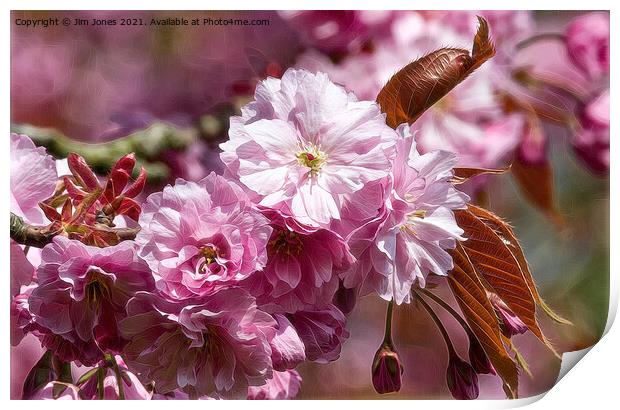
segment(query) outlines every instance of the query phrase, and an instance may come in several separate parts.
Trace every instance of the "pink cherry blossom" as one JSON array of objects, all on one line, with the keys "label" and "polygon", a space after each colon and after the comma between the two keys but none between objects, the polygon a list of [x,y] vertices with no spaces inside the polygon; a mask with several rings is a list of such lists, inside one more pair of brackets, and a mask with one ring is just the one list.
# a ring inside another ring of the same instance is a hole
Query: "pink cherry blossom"
[{"label": "pink cherry blossom", "polygon": [[35,325],[43,345],[65,361],[75,360],[85,365],[92,365],[101,359],[104,351],[120,351],[123,343],[118,334],[117,323],[125,314],[125,304],[137,291],[154,289],[154,283],[147,264],[138,258],[134,243],[126,241],[112,247],[102,248],[87,246],[78,241],[57,236],[52,243],[46,246],[42,252],[42,262],[38,269],[38,287],[34,289],[28,301]]},{"label": "pink cherry blossom", "polygon": [[[116,361],[120,375],[122,385],[123,397],[127,400],[151,400],[153,393],[148,391],[134,374],[129,371],[121,356],[118,355],[113,357]],[[117,375],[110,365],[104,361],[98,365],[106,370],[103,382],[103,399],[108,400],[116,400],[120,399],[120,392]],[[80,389],[81,398],[94,400],[99,398],[97,375],[93,375]]]},{"label": "pink cherry blossom", "polygon": [[[156,393],[152,395],[152,400],[191,400],[190,395],[182,391],[178,390],[174,390],[165,394],[160,394]],[[217,396],[208,396],[200,396],[195,400],[221,400],[221,397]]]},{"label": "pink cherry blossom", "polygon": [[288,315],[290,320],[304,344],[307,360],[314,361],[320,363],[326,363],[335,360],[339,358],[343,343],[348,339],[349,333],[346,327],[346,319],[343,313],[334,306],[330,305],[322,309],[301,311]]},{"label": "pink cherry blossom", "polygon": [[340,219],[341,204],[345,196],[360,190],[368,183],[388,176],[396,134],[385,123],[385,117],[374,102],[361,101],[330,81],[324,73],[313,74],[303,70],[288,69],[281,79],[268,78],[257,86],[254,101],[243,108],[241,117],[232,117],[229,134],[230,140],[220,146],[223,150],[221,157],[229,173],[258,195],[261,205],[278,209],[302,223],[312,226],[327,226],[331,221]]},{"label": "pink cherry blossom", "polygon": [[233,395],[251,385],[261,385],[272,376],[272,348],[270,344],[277,332],[277,322],[269,315],[257,309],[254,298],[241,288],[224,288],[213,294],[199,300],[192,300],[190,305],[168,301],[156,294],[141,292],[127,304],[128,317],[120,323],[121,332],[129,341],[123,352],[130,369],[140,375],[144,382],[154,381],[157,392],[162,395],[180,388],[193,398],[218,393]]},{"label": "pink cherry blossom", "polygon": [[[457,153],[460,166],[486,167],[498,167],[507,155],[516,148],[524,131],[524,117],[520,114],[505,115],[496,92],[504,86],[512,86],[505,72],[505,66],[490,61],[423,114],[415,123],[415,129],[420,131],[417,136],[420,151],[425,152],[440,149]],[[394,73],[415,59],[435,49],[448,45],[470,49],[471,36],[455,31],[441,19],[430,19],[418,13],[406,13],[392,23],[392,35],[380,41],[373,53],[361,53],[347,57],[338,64],[334,64],[327,58],[314,52],[307,53],[299,59],[298,66],[314,71],[324,71],[336,82],[342,84],[360,98],[374,100],[382,88]],[[468,23],[475,31],[474,19]]]},{"label": "pink cherry blossom", "polygon": [[361,227],[349,239],[357,244],[351,246],[359,253],[359,263],[345,275],[345,287],[361,286],[361,293],[365,294],[374,291],[387,300],[394,300],[397,304],[409,302],[411,287],[416,283],[423,288],[429,272],[444,276],[453,267],[452,259],[445,249],[454,247],[457,240],[463,240],[463,231],[455,222],[453,210],[464,208],[469,198],[454,188],[450,181],[457,158],[454,154],[443,151],[432,151],[424,155],[419,154],[408,126],[403,124],[397,130],[400,137],[397,146],[398,152],[393,171],[393,189],[382,216]]},{"label": "pink cherry blossom", "polygon": [[29,261],[20,245],[11,239],[10,242],[10,286],[11,296],[19,294],[22,286],[28,285],[32,282],[34,275],[34,266]]},{"label": "pink cherry blossom", "polygon": [[582,128],[576,133],[573,142],[574,147],[577,153],[590,169],[600,174],[605,174],[609,171],[610,161],[610,94],[608,89],[595,97],[586,105],[581,114],[580,119]]},{"label": "pink cherry blossom", "polygon": [[[49,382],[33,395],[30,399],[33,400],[80,400],[79,395],[79,390],[76,386],[58,382]],[[54,388],[60,385],[64,386],[66,388],[56,397],[54,397]]]},{"label": "pink cherry blossom", "polygon": [[296,222],[294,218],[283,216],[280,212],[268,209],[262,212],[270,219],[273,232],[269,240],[267,265],[263,271],[254,273],[244,284],[256,296],[261,307],[270,312],[293,312],[308,308],[324,306],[331,303],[338,284],[338,274],[348,270],[355,260],[343,238],[331,230],[312,227]]},{"label": "pink cherry blossom", "polygon": [[221,174],[223,170],[223,164],[220,159],[218,147],[213,148],[208,144],[203,141],[199,140],[194,142],[182,151],[171,150],[163,153],[161,157],[164,162],[171,167],[171,174],[189,181],[198,181],[210,174],[208,173],[215,172]]},{"label": "pink cherry blossom", "polygon": [[574,64],[582,70],[592,79],[596,79],[609,73],[610,65],[610,27],[609,14],[604,12],[594,12],[579,16],[570,23],[566,31],[566,44],[568,52]]},{"label": "pink cherry blossom", "polygon": [[10,309],[11,341],[11,346],[18,346],[31,328],[33,321],[32,315],[29,309],[29,304],[28,300],[33,290],[37,287],[36,283],[29,284],[31,285],[21,287],[20,293],[12,296]]},{"label": "pink cherry blossom", "polygon": [[255,210],[247,195],[235,184],[218,175],[212,173],[197,183],[178,179],[174,186],[166,186],[163,191],[150,195],[143,207],[139,222],[142,228],[136,239],[140,249],[140,256],[146,260],[153,272],[157,285],[169,298],[180,299],[205,294],[220,285],[238,282],[266,265],[267,258],[266,245],[272,230],[269,226],[267,219]]},{"label": "pink cherry blossom", "polygon": [[281,371],[273,371],[273,377],[267,381],[263,386],[252,386],[248,388],[247,399],[252,400],[285,400],[295,398],[300,389],[302,379],[298,372],[294,370]]},{"label": "pink cherry blossom", "polygon": [[36,146],[28,136],[11,133],[10,137],[11,169],[10,183],[11,193],[11,211],[17,215],[23,217],[29,222],[35,224],[42,224],[45,220],[44,215],[39,207],[38,203],[50,197],[54,191],[58,177],[53,157],[47,155],[44,148]]},{"label": "pink cherry blossom", "polygon": [[329,53],[344,53],[357,50],[363,46],[366,42],[381,34],[389,28],[389,23],[396,13],[392,11],[385,10],[304,10],[298,11],[288,10],[279,12],[280,16],[287,20],[292,27],[299,32],[302,41],[306,45],[317,48]]},{"label": "pink cherry blossom", "polygon": [[283,371],[287,369],[292,369],[305,360],[305,350],[304,345],[295,329],[287,318],[284,315],[276,314],[273,316],[277,323],[277,327],[276,334],[270,342],[272,349],[272,356],[273,368],[279,371]]}]

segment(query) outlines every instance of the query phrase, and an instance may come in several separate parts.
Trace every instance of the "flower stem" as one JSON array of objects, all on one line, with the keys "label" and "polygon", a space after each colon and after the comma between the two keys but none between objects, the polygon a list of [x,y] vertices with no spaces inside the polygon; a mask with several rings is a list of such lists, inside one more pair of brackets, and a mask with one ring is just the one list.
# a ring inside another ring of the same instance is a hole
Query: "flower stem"
[{"label": "flower stem", "polygon": [[383,343],[385,345],[393,346],[392,337],[392,324],[393,308],[394,304],[393,300],[390,300],[388,304],[386,316],[385,333]]},{"label": "flower stem", "polygon": [[[42,248],[53,241],[53,237],[61,233],[46,230],[47,226],[37,226],[31,225],[18,216],[10,212],[10,238],[20,244],[30,247]],[[97,228],[100,231],[105,231],[116,236],[121,241],[135,239],[136,235],[140,231],[140,227],[130,228],[108,228],[101,226]]]},{"label": "flower stem", "polygon": [[442,300],[436,295],[429,291],[425,289],[419,289],[422,293],[430,298],[451,314],[469,335],[473,335],[471,328],[462,316],[458,314],[458,312],[448,304]]},{"label": "flower stem", "polygon": [[39,227],[31,225],[26,222],[20,217],[10,212],[10,237],[16,242],[23,245],[41,248],[52,241],[54,234],[44,232],[43,227]]},{"label": "flower stem", "polygon": [[99,400],[103,400],[104,398],[104,380],[105,376],[104,369],[100,367],[97,371],[97,395]]},{"label": "flower stem", "polygon": [[158,160],[162,153],[171,150],[182,151],[197,141],[198,135],[197,129],[176,127],[164,122],[154,123],[147,128],[108,142],[95,144],[82,142],[73,139],[54,129],[48,128],[41,128],[23,124],[11,124],[11,132],[26,134],[34,141],[36,145],[45,147],[49,153],[58,158],[65,158],[71,152],[80,154],[99,173],[106,174],[120,157],[130,152],[134,152],[140,165],[144,166],[148,173],[149,182],[160,182],[165,180],[171,175],[168,165]]},{"label": "flower stem", "polygon": [[121,400],[125,400],[124,388],[123,384],[123,380],[120,369],[117,362],[115,357],[112,355],[106,355],[108,360],[111,364],[116,377],[118,387],[119,399]]},{"label": "flower stem", "polygon": [[416,296],[421,305],[425,308],[429,315],[432,319],[442,335],[450,356],[455,356],[456,354],[455,350],[452,343],[449,335],[443,324],[439,318],[433,310],[423,298],[415,291],[411,293]]},{"label": "flower stem", "polygon": [[516,45],[516,48],[519,50],[523,49],[542,41],[554,40],[553,41],[566,41],[566,36],[560,33],[539,33],[541,34],[534,35],[528,38],[523,40]]}]

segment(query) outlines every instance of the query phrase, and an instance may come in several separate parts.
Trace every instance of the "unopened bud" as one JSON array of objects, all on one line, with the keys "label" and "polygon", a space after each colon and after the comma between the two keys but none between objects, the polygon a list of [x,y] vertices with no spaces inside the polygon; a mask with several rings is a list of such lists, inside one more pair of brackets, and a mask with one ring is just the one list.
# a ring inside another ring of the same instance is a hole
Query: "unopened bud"
[{"label": "unopened bud", "polygon": [[402,381],[401,377],[404,369],[397,353],[390,345],[383,344],[376,353],[373,361],[372,370],[372,379],[375,390],[380,394],[383,394],[400,391]]},{"label": "unopened bud", "polygon": [[470,362],[476,373],[481,374],[496,374],[495,370],[481,344],[473,335],[470,335],[469,340],[469,356]]},{"label": "unopened bud", "polygon": [[527,325],[512,311],[500,297],[492,293],[489,298],[492,305],[500,320],[500,327],[503,334],[507,337],[511,337],[515,335],[525,333],[528,329]]},{"label": "unopened bud", "polygon": [[477,398],[479,394],[478,377],[475,369],[468,363],[464,361],[454,354],[450,356],[446,377],[448,387],[453,397],[460,400],[472,400]]}]

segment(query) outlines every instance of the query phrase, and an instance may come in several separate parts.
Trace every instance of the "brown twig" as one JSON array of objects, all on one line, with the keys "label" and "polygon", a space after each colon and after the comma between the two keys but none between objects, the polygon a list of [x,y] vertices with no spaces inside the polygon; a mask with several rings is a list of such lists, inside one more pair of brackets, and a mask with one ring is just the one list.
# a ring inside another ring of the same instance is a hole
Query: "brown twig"
[{"label": "brown twig", "polygon": [[[10,238],[20,244],[38,248],[42,248],[46,245],[52,242],[53,238],[60,232],[46,231],[44,226],[33,226],[26,222],[20,217],[10,212]],[[96,228],[98,231],[104,231],[115,234],[119,241],[130,240],[134,240],[140,229],[139,227],[133,228],[110,228],[99,223]]]},{"label": "brown twig", "polygon": [[44,232],[44,227],[33,226],[27,223],[20,217],[10,212],[10,238],[20,244],[33,247],[42,248],[49,243],[50,243],[55,235],[53,232]]}]

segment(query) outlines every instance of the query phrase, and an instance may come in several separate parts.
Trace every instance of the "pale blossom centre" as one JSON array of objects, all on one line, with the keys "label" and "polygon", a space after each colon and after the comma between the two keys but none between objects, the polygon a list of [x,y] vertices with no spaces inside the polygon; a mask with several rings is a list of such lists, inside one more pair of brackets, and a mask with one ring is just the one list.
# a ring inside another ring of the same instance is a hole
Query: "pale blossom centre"
[{"label": "pale blossom centre", "polygon": [[306,167],[310,169],[309,173],[310,177],[318,175],[319,171],[327,161],[328,156],[325,152],[321,151],[320,147],[313,144],[309,144],[309,145],[305,147],[299,152],[296,155],[298,162],[301,166]]}]

